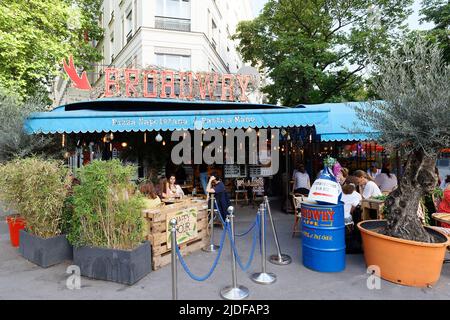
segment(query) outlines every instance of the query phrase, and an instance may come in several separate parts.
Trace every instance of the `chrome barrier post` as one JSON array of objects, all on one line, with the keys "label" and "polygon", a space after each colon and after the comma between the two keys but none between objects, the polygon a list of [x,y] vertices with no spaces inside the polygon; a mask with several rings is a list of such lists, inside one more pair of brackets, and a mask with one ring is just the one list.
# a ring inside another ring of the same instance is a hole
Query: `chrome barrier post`
[{"label": "chrome barrier post", "polygon": [[[249,294],[249,289],[243,286],[237,284],[236,261],[236,259],[232,245],[231,238],[230,241],[230,246],[232,261],[231,265],[232,275],[232,285],[224,288],[220,292],[220,294],[223,299],[230,300],[241,300],[246,298]],[[231,205],[227,210],[229,214],[226,219],[226,222],[230,222],[231,232],[231,236],[234,242],[235,237],[234,234],[234,214],[233,216],[234,209]]]},{"label": "chrome barrier post", "polygon": [[260,228],[261,236],[261,258],[262,270],[261,272],[252,274],[251,279],[255,282],[261,284],[271,284],[275,282],[277,278],[275,274],[266,272],[266,263],[265,240],[265,205],[261,203],[258,213],[260,216],[260,220],[261,224]]},{"label": "chrome barrier post", "polygon": [[210,204],[210,209],[208,210],[210,213],[210,244],[202,248],[203,251],[208,252],[216,252],[219,248],[219,246],[215,245],[214,242],[214,219],[216,210],[215,209],[215,198],[213,193],[211,193],[209,198]]},{"label": "chrome barrier post", "polygon": [[264,196],[264,203],[268,213],[269,219],[271,224],[277,251],[277,254],[271,255],[269,259],[269,263],[270,262],[277,265],[286,265],[291,264],[292,260],[290,256],[286,254],[282,254],[281,251],[280,247],[277,233],[273,219],[271,212],[269,201],[267,196]]},{"label": "chrome barrier post", "polygon": [[172,282],[172,298],[173,300],[177,300],[178,293],[177,290],[177,257],[176,248],[177,244],[176,233],[176,228],[177,222],[175,218],[172,218],[169,223],[171,227],[171,260]]}]

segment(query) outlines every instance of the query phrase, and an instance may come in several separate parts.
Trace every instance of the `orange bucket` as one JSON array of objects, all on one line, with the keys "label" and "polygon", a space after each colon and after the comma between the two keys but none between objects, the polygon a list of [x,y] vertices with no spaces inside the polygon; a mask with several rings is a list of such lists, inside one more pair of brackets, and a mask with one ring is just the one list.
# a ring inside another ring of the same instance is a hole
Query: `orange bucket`
[{"label": "orange bucket", "polygon": [[19,245],[20,230],[24,229],[25,227],[25,221],[23,218],[11,216],[8,216],[7,219],[8,227],[9,225],[10,240],[13,247],[18,247]]}]

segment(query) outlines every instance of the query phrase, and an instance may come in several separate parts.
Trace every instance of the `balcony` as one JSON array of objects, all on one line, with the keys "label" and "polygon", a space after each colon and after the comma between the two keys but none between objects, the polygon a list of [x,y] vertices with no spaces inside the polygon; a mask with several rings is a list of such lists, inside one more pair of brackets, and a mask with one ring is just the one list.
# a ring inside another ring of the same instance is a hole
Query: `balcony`
[{"label": "balcony", "polygon": [[181,31],[190,32],[191,30],[191,23],[190,19],[172,18],[159,16],[155,16],[155,28],[159,29],[170,30]]}]

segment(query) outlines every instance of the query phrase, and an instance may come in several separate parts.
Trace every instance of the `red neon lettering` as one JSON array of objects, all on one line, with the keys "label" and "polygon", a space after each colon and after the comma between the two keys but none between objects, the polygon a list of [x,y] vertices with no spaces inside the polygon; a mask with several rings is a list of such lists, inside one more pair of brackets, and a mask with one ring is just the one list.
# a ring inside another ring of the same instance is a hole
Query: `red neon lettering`
[{"label": "red neon lettering", "polygon": [[229,80],[228,91],[229,89],[230,95],[228,100],[232,101],[234,100],[233,89],[233,76],[229,74],[226,74],[222,76],[222,94],[221,99],[222,101],[226,101],[227,100],[226,93],[227,90],[226,85],[226,81]]},{"label": "red neon lettering", "polygon": [[200,97],[204,100],[206,97],[207,92],[206,92],[208,89],[208,95],[212,101],[213,99],[214,101],[214,88],[216,87],[218,79],[218,74],[214,74],[213,85],[212,87],[211,84],[210,79],[210,75],[208,72],[203,78],[201,73],[197,73],[196,76],[198,80],[199,84]]},{"label": "red neon lettering", "polygon": [[[157,96],[157,71],[155,70],[145,70],[143,74],[144,74],[143,78],[144,88],[144,97],[147,98],[156,98]],[[151,93],[148,92],[148,85],[149,75],[152,75],[153,82],[152,83],[152,87],[153,89]]]},{"label": "red neon lettering", "polygon": [[237,77],[241,91],[240,101],[243,102],[249,101],[248,100],[248,98],[246,94],[247,88],[250,80],[250,76],[248,75],[243,76],[241,75],[237,75]]},{"label": "red neon lettering", "polygon": [[[105,71],[105,97],[110,97],[114,96],[114,92],[111,90],[111,86],[115,86],[115,92],[119,94],[120,88],[118,81],[118,76],[119,72],[118,69],[114,68],[106,68]],[[112,75],[114,75],[114,79],[110,79]]]},{"label": "red neon lettering", "polygon": [[[134,96],[138,93],[135,87],[134,86],[138,85],[139,81],[139,70],[133,69],[126,69],[125,72],[125,76],[126,88],[125,93],[127,97],[132,97],[131,93],[132,91]],[[130,79],[130,76],[134,76],[133,80]]]},{"label": "red neon lettering", "polygon": [[[166,90],[165,90],[167,87],[170,88],[170,93],[169,98],[175,99],[176,98],[174,85],[175,86],[174,72],[172,71],[163,71],[161,75],[161,89],[160,98],[166,98]],[[170,76],[170,80],[168,83],[167,80],[167,76]]]}]

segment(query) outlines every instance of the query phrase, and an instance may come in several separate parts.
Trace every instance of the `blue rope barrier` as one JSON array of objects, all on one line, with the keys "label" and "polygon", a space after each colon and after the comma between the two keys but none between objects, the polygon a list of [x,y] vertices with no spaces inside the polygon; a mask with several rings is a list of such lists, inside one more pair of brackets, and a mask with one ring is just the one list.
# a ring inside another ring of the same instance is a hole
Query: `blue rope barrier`
[{"label": "blue rope barrier", "polygon": [[[259,228],[254,229],[252,245],[251,252],[248,260],[245,266],[243,264],[238,253],[232,236],[230,227],[228,227],[228,234],[230,239],[230,243],[237,261],[240,267],[243,271],[247,271],[251,265],[251,264],[253,260],[256,247],[258,230]],[[257,215],[256,224],[257,225],[259,225],[260,221],[259,222],[259,218]]]},{"label": "blue rope barrier", "polygon": [[212,267],[206,275],[202,276],[197,276],[192,273],[188,267],[181,254],[178,245],[176,247],[176,252],[182,266],[185,271],[193,280],[198,281],[204,281],[210,277],[214,271],[217,266],[224,246],[224,242],[227,234],[227,229],[229,229],[229,225],[227,222],[225,225],[225,230],[223,230],[221,238],[220,245],[217,255],[215,259]]},{"label": "blue rope barrier", "polygon": [[257,224],[258,217],[257,215],[253,223],[249,229],[243,233],[239,234],[234,233],[236,237],[242,237],[248,234]]}]

